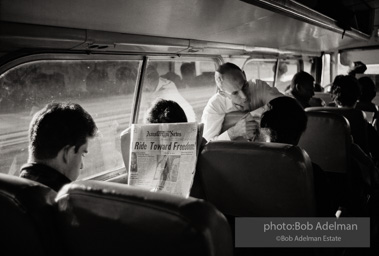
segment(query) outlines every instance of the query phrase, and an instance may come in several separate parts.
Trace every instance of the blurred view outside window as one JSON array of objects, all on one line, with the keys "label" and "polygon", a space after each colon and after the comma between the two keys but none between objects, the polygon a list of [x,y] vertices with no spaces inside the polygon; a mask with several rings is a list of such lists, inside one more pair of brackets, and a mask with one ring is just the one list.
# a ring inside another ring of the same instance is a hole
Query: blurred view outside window
[{"label": "blurred view outside window", "polygon": [[324,54],[322,58],[323,66],[321,82],[321,86],[324,87],[331,83],[330,70],[331,66],[331,58],[330,54]]},{"label": "blurred view outside window", "polygon": [[263,60],[254,59],[247,62],[244,67],[245,72],[248,80],[252,80],[259,79],[267,82],[271,86],[273,86],[275,71],[277,70],[277,76],[276,80],[275,87],[277,87],[279,91],[284,92],[290,84],[293,76],[295,74],[298,72],[298,60],[280,60],[278,69],[276,69],[276,59],[270,59],[272,60],[267,59]]},{"label": "blurred view outside window", "polygon": [[265,81],[271,86],[273,86],[274,76],[275,72],[274,72],[273,68],[276,62],[275,58],[271,60],[266,59],[268,60],[251,60],[246,63],[244,67],[244,71],[246,75],[247,80],[251,80],[254,81],[258,79]]},{"label": "blurred view outside window", "polygon": [[185,112],[189,122],[200,122],[203,110],[208,101],[216,91],[216,87],[214,79],[214,75],[217,65],[215,61],[211,59],[207,60],[194,59],[187,60],[152,60],[148,62],[146,75],[143,86],[141,98],[141,106],[139,110],[138,123],[143,123],[145,119],[145,113],[155,99],[160,98],[176,101],[182,107]]},{"label": "blurred view outside window", "polygon": [[99,173],[124,167],[121,155],[119,134],[129,125],[134,91],[141,65],[141,61],[103,61],[85,60],[81,61],[75,60],[49,61],[32,62],[15,67],[0,76],[0,172],[18,176],[21,165],[27,162],[28,152],[28,127],[33,115],[48,103],[55,102],[73,102],[78,103],[86,109],[94,119],[99,129],[99,135],[89,144],[89,153],[84,159],[84,167],[78,179],[90,176]]}]

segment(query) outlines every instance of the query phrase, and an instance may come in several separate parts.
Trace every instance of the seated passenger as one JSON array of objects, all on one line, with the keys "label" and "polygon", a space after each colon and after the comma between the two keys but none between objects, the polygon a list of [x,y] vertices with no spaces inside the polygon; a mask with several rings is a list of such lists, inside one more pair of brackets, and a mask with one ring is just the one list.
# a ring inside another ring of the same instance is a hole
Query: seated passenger
[{"label": "seated passenger", "polygon": [[[297,101],[289,97],[280,97],[270,101],[267,105],[267,110],[262,114],[260,124],[261,128],[269,129],[271,138],[271,142],[283,143],[297,145],[300,139],[301,135],[305,130],[307,125],[307,117],[305,112]],[[317,165],[312,162],[317,211],[319,216],[328,216],[332,217],[337,210],[337,208],[333,209],[333,202],[331,198],[330,186],[324,171]]]},{"label": "seated passenger", "polygon": [[95,122],[92,118],[80,105],[72,103],[53,103],[47,105],[41,110],[35,114],[30,124],[29,133],[29,158],[27,163],[21,167],[20,177],[25,178],[39,182],[57,191],[66,184],[77,179],[80,171],[83,167],[83,156],[88,153],[88,146],[89,140],[95,136],[97,129]]},{"label": "seated passenger", "polygon": [[163,75],[160,77],[171,81],[175,84],[177,88],[185,88],[185,87],[182,80],[180,76],[175,73],[175,72],[170,71],[168,72],[164,75]]},{"label": "seated passenger", "polygon": [[[340,107],[355,108],[358,100],[361,94],[358,82],[358,80],[352,76],[348,75],[339,75],[334,79],[332,87],[332,96],[335,106]],[[366,125],[367,129],[366,129],[368,136],[368,149],[366,149],[362,146],[363,151],[364,149],[368,155],[372,157],[377,167],[379,163],[379,137],[377,133],[373,127],[366,121],[365,127]]]},{"label": "seated passenger", "polygon": [[[153,101],[158,98],[177,102],[183,109],[186,115],[189,122],[196,122],[196,115],[192,107],[188,102],[181,94],[178,90],[176,85],[170,80],[160,77],[156,67],[155,68],[154,63],[151,63],[147,69],[146,81],[144,85],[144,90],[147,92],[151,92],[153,93],[147,97],[149,98],[142,99],[141,102],[146,103],[146,110],[150,108]],[[143,93],[141,97],[145,97],[145,93]]]},{"label": "seated passenger", "polygon": [[[144,123],[180,123],[187,122],[187,118],[185,113],[178,103],[170,100],[160,99],[156,99],[153,103],[151,107],[145,114]],[[125,166],[128,172],[129,164],[129,156],[131,136],[130,132],[131,128],[129,127],[121,133],[121,144],[123,155],[122,153]]]},{"label": "seated passenger", "polygon": [[378,106],[373,103],[372,101],[376,96],[376,88],[375,84],[370,77],[362,77],[358,79],[359,87],[360,85],[361,95],[356,105],[356,108],[366,112],[372,112],[374,116],[373,117],[368,120],[372,122],[372,119],[377,119],[378,117]]},{"label": "seated passenger", "polygon": [[[259,125],[254,120],[253,115],[260,115],[263,110],[263,106],[271,100],[277,97],[284,96],[275,88],[271,87],[266,83],[260,80],[255,80],[257,82],[247,81],[244,73],[239,67],[232,63],[225,63],[219,67],[215,73],[215,79],[218,91],[215,95],[210,98],[203,112],[202,119],[202,123],[204,123],[204,131],[203,135],[206,140],[235,140],[243,136],[247,140],[254,138]],[[250,115],[245,115],[242,119],[233,121],[233,126],[221,133],[224,120],[227,114],[236,111],[243,113],[251,112]]]},{"label": "seated passenger", "polygon": [[354,108],[361,93],[360,90],[357,79],[352,76],[346,75],[339,75],[334,78],[331,89],[332,98],[333,102],[329,103],[328,106],[344,107]]},{"label": "seated passenger", "polygon": [[294,75],[293,79],[292,79],[289,92],[285,94],[292,97],[293,97],[300,103],[303,108],[305,108],[313,106],[321,106],[325,105],[325,103],[323,104],[321,99],[317,98],[313,98],[315,89],[314,86],[314,78],[309,73],[302,71],[300,71]]},{"label": "seated passenger", "polygon": [[183,86],[186,88],[190,88],[194,86],[198,86],[195,84],[196,72],[195,67],[195,63],[193,62],[189,63],[183,63],[180,68],[181,73],[182,77]]}]

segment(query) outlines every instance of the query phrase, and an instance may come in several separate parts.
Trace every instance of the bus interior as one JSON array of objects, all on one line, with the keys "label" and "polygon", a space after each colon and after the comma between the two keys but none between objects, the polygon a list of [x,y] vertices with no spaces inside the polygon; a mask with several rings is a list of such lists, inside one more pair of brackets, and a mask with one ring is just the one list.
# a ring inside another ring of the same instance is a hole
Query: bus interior
[{"label": "bus interior", "polygon": [[[168,207],[174,217],[164,225],[171,225],[180,239],[170,234],[171,243],[159,240],[159,228],[153,229],[158,235],[147,237],[146,241],[155,240],[156,250],[172,255],[179,250],[184,255],[232,255],[234,250],[221,247],[234,247],[231,236],[234,230],[228,230],[221,215],[246,217],[311,217],[315,210],[309,205],[312,198],[289,201],[283,212],[272,206],[278,198],[265,197],[254,199],[271,206],[256,211],[246,205],[253,200],[247,193],[261,193],[271,188],[263,182],[251,191],[248,185],[237,184],[231,200],[225,192],[218,193],[230,183],[208,173],[201,177],[209,183],[208,198],[200,196],[204,201],[195,198],[205,191],[196,192],[185,202],[133,190],[127,192],[128,173],[122,158],[120,133],[132,124],[142,123],[145,112],[154,97],[154,87],[173,82],[175,89],[164,92],[159,96],[168,98],[178,95],[189,122],[200,122],[204,107],[217,90],[214,78],[215,71],[222,63],[232,62],[244,70],[247,80],[261,79],[284,93],[295,73],[302,71],[311,73],[320,89],[314,94],[327,103],[331,101],[330,86],[337,75],[345,74],[359,62],[365,63],[367,70],[357,76],[369,76],[379,87],[379,0],[321,1],[295,0],[115,0],[111,1],[97,0],[66,1],[50,0],[0,0],[0,195],[10,193],[8,183],[32,186],[13,176],[19,176],[21,166],[28,161],[28,128],[33,115],[46,104],[52,102],[76,102],[83,106],[93,117],[99,129],[99,133],[90,146],[81,174],[73,186],[60,193],[51,204],[69,208],[60,212],[59,218],[74,230],[64,227],[64,237],[70,252],[74,254],[88,253],[121,254],[123,241],[130,239],[135,242],[150,230],[136,228],[138,224],[154,225],[147,214],[140,218],[137,211]],[[275,168],[266,164],[276,157],[269,157],[272,150],[307,163],[309,156],[301,147],[282,146],[272,149],[263,147],[264,154],[255,148],[249,149],[253,163],[263,171],[277,170],[293,164],[279,159]],[[128,217],[126,210],[110,217],[102,207],[122,208],[106,202],[107,197],[125,196],[121,201],[127,206],[133,200],[149,198],[146,209],[134,209]],[[175,225],[184,218],[209,226],[210,237],[205,234],[187,243],[181,239],[194,235],[180,233]],[[372,220],[377,230],[372,230],[371,243],[372,250],[353,251],[348,254],[340,248],[328,255],[366,255],[376,255],[379,251],[378,233],[379,221]],[[209,145],[202,161],[200,153],[198,168],[212,169],[204,159],[217,162],[224,153],[217,153],[216,146],[223,148],[222,144]],[[107,220],[82,219],[84,228],[77,230],[69,220],[87,213],[85,207],[91,208],[95,215],[106,216]],[[234,159],[224,156],[217,164],[224,174],[234,168],[243,169],[252,162],[233,164]],[[122,218],[135,218],[135,234],[127,233],[119,227],[130,228]],[[137,242],[131,251],[143,255],[156,254]],[[317,255],[321,252],[299,250],[300,255]],[[204,221],[199,221],[198,216],[191,216],[191,206],[197,214],[204,214]],[[159,246],[159,241],[176,249],[166,251]],[[312,189],[299,187],[299,192],[287,196],[293,197]],[[5,249],[9,239],[5,234],[0,243]],[[320,158],[329,153],[327,145],[324,151],[317,153]],[[96,223],[104,230],[104,234],[96,233]],[[231,155],[239,150],[235,145],[229,150]],[[103,190],[116,191],[110,194],[101,194]],[[182,219],[175,221],[178,214],[184,214]],[[47,252],[31,248],[41,255]],[[180,207],[184,204],[188,206],[183,213]],[[379,96],[372,101],[379,106]],[[90,192],[91,187],[96,195],[84,195]],[[73,199],[72,205],[67,201],[70,195]],[[8,212],[0,217],[9,219]],[[253,255],[261,255],[262,251],[255,251]],[[223,201],[221,195],[231,201]],[[304,138],[302,145],[309,144]],[[320,130],[317,136],[324,136]],[[303,184],[310,181],[304,178]],[[304,164],[305,171],[309,164]],[[41,192],[46,197],[46,190]],[[173,212],[180,208],[180,213]]]}]

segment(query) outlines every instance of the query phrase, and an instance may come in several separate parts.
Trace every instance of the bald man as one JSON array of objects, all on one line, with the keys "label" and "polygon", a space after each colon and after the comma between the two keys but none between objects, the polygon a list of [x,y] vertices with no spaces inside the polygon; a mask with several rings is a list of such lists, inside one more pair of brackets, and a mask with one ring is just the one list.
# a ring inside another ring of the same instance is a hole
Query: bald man
[{"label": "bald man", "polygon": [[[259,124],[254,120],[258,119],[264,110],[263,106],[273,99],[278,97],[283,96],[277,89],[260,80],[255,80],[257,82],[247,81],[244,73],[239,67],[232,63],[225,63],[219,67],[215,73],[215,81],[218,88],[218,92],[210,98],[203,112],[202,119],[202,123],[204,123],[204,130],[203,137],[207,140],[236,140],[241,138],[253,141],[259,130]],[[237,120],[226,130],[222,132],[222,128],[226,114],[239,111],[242,114],[246,113],[241,119]]]}]

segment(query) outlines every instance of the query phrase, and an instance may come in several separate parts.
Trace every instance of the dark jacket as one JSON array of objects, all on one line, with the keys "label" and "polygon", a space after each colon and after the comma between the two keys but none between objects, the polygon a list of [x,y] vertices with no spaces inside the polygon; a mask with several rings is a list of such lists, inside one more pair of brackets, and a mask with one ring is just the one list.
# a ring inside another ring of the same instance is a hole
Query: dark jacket
[{"label": "dark jacket", "polygon": [[51,188],[52,189],[57,192],[66,184],[72,182],[67,177],[56,170],[46,165],[37,163],[27,163],[22,166],[20,172],[20,177],[35,181],[40,183]]}]

